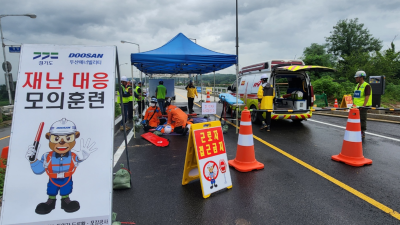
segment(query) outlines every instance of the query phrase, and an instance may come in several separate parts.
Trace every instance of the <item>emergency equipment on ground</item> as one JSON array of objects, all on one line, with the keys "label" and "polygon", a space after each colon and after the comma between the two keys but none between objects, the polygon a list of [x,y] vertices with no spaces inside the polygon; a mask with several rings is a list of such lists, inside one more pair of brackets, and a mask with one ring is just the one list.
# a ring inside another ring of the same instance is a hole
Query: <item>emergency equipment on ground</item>
[{"label": "emergency equipment on ground", "polygon": [[150,132],[149,132],[142,134],[141,137],[147,140],[153,144],[158,147],[165,147],[169,145],[169,141],[166,139],[162,137],[157,136],[157,135]]}]

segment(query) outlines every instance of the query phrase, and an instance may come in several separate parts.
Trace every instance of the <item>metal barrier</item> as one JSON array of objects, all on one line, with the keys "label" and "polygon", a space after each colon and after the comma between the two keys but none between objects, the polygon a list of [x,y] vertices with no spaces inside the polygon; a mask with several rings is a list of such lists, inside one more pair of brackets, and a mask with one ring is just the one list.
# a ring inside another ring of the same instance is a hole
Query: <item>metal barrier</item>
[{"label": "metal barrier", "polygon": [[[300,110],[257,110],[251,109],[248,111],[259,112],[266,112],[283,113],[287,112],[294,113],[303,113],[311,111],[313,112],[322,111],[335,111],[344,110],[348,110],[351,108],[331,108],[329,109],[318,109]],[[369,107],[358,107],[356,108],[363,109],[375,110],[394,111],[400,111],[400,109],[383,108]]]}]

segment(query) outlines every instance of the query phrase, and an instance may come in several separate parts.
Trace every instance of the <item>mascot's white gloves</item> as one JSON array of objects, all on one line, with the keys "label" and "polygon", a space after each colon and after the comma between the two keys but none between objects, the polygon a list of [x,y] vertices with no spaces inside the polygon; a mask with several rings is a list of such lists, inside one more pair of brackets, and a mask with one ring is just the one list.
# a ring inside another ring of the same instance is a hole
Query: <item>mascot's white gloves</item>
[{"label": "mascot's white gloves", "polygon": [[[28,161],[33,162],[36,160],[36,152],[38,151],[36,151],[34,146],[33,145],[29,145],[28,148],[28,152],[27,150],[26,156],[25,156]],[[38,147],[39,150],[40,146],[40,144]]]},{"label": "mascot's white gloves", "polygon": [[262,87],[266,87],[267,83],[263,83],[262,86]]},{"label": "mascot's white gloves", "polygon": [[86,160],[89,156],[92,153],[97,150],[97,148],[93,148],[96,142],[90,143],[91,139],[89,138],[86,143],[85,143],[84,139],[81,139],[80,144],[80,151],[78,151],[74,150],[74,151],[77,155],[79,160],[82,161]]}]

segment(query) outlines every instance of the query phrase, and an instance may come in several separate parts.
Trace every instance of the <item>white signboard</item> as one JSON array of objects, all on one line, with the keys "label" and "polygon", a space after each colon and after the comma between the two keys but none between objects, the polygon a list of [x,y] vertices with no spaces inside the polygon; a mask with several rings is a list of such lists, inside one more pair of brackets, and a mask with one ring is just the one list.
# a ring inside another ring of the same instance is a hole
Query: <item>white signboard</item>
[{"label": "white signboard", "polygon": [[57,224],[111,224],[113,147],[115,68],[116,50],[115,46],[101,46],[23,45],[21,51],[9,154],[0,223],[5,225],[14,224],[44,225]]},{"label": "white signboard", "polygon": [[202,106],[202,114],[216,114],[216,110],[217,112],[216,107],[217,109],[216,103],[204,103],[203,101]]}]

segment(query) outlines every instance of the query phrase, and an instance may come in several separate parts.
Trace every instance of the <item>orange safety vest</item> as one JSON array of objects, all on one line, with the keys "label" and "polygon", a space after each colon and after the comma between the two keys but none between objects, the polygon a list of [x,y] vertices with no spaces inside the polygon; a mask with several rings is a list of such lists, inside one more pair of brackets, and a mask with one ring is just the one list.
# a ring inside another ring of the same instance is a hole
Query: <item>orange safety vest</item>
[{"label": "orange safety vest", "polygon": [[61,166],[58,164],[52,164],[51,159],[54,152],[52,151],[47,155],[46,160],[47,168],[45,168],[45,170],[49,177],[51,182],[56,186],[58,187],[62,187],[66,185],[70,180],[72,176],[76,169],[74,157],[75,159],[76,155],[76,154],[72,152],[71,153],[71,160],[70,164],[65,164],[65,166],[69,166],[68,172],[64,172],[64,178],[69,178],[67,182],[63,185],[59,185],[55,183],[52,179],[53,177],[53,179],[57,178],[57,174],[59,173],[54,173],[53,170],[52,166]]}]

